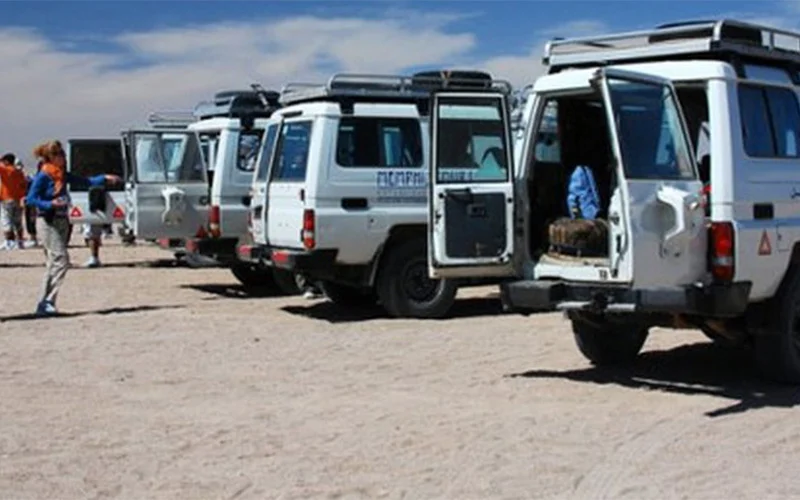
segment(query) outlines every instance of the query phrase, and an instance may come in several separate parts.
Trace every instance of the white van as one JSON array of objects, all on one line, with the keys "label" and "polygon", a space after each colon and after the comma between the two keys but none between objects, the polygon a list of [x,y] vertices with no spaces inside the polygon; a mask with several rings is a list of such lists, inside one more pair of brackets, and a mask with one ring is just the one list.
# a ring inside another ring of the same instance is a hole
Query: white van
[{"label": "white van", "polygon": [[162,246],[183,249],[189,258],[198,256],[230,268],[237,279],[246,286],[265,286],[276,285],[284,291],[293,293],[297,291],[290,273],[276,272],[282,276],[287,274],[290,279],[274,281],[276,271],[260,269],[237,258],[236,248],[240,238],[246,235],[250,185],[267,120],[277,107],[277,94],[255,86],[253,91],[218,91],[213,101],[198,103],[190,119],[183,122],[167,116],[158,126],[139,130],[129,130],[123,133],[128,169],[126,190],[127,222],[137,237],[161,242]]},{"label": "white van", "polygon": [[[430,273],[435,277],[500,276],[512,279],[501,287],[505,303],[516,310],[563,310],[569,315],[579,350],[595,364],[622,363],[637,357],[651,326],[696,327],[714,339],[754,343],[759,365],[772,379],[800,382],[800,339],[795,302],[800,295],[800,179],[799,34],[727,20],[714,22],[672,25],[649,31],[551,42],[545,56],[551,72],[535,82],[522,146],[517,150],[516,171],[482,181],[452,182],[447,156],[452,150],[452,134],[461,129],[492,128],[510,142],[506,94],[481,92],[468,94],[440,91],[434,96],[433,117]],[[599,256],[565,252],[553,242],[553,226],[568,217],[566,200],[570,176],[579,164],[592,169],[601,201],[601,217],[593,222],[607,227],[605,250]],[[510,165],[511,148],[503,147]],[[781,37],[792,45],[778,47]],[[703,195],[710,185],[710,201]]]},{"label": "white van", "polygon": [[[427,274],[427,192],[428,109],[431,85],[440,84],[440,77],[422,73],[414,77],[338,74],[324,84],[290,84],[285,87],[279,100],[283,107],[275,112],[269,125],[254,184],[251,218],[254,245],[246,245],[241,252],[254,261],[299,273],[321,283],[326,295],[337,304],[361,304],[378,301],[391,316],[431,318],[445,316],[454,300],[459,280],[430,280]],[[453,72],[452,86],[462,77],[472,88],[484,86],[488,75],[478,72]],[[493,145],[477,144],[481,155]]]}]

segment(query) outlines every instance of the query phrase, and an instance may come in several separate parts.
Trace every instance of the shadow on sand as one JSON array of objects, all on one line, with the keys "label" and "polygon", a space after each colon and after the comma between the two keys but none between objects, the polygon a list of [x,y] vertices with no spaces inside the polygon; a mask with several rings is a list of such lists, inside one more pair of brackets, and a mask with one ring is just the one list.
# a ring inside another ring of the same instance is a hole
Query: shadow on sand
[{"label": "shadow on sand", "polygon": [[14,321],[39,320],[45,320],[61,318],[71,318],[92,315],[104,315],[123,314],[150,311],[169,309],[178,309],[186,306],[180,305],[150,306],[145,305],[146,306],[123,307],[119,307],[97,310],[58,313],[57,315],[48,317],[40,317],[33,313],[0,317],[0,323]]},{"label": "shadow on sand", "polygon": [[507,376],[539,379],[548,378],[563,379],[582,383],[613,384],[629,388],[659,390],[676,394],[714,396],[734,401],[734,403],[706,413],[707,417],[716,417],[744,412],[766,407],[777,407],[790,408],[800,403],[800,392],[798,388],[776,385],[761,381],[752,367],[750,351],[744,348],[732,348],[707,342],[687,345],[667,350],[643,352],[632,366],[624,367],[589,367],[581,369],[560,371],[552,370],[532,370]]}]

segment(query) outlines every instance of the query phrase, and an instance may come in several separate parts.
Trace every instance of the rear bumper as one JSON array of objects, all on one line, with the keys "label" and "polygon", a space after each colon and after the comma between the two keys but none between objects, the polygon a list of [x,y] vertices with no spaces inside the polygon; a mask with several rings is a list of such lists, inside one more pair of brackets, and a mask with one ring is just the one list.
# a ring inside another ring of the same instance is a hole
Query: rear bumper
[{"label": "rear bumper", "polygon": [[621,313],[658,313],[699,315],[709,317],[734,317],[743,314],[747,307],[751,286],[751,282],[744,282],[703,286],[632,289],[627,287],[577,284],[559,281],[523,280],[501,284],[501,297],[504,304],[512,309],[519,310],[584,310],[598,312]]},{"label": "rear bumper", "polygon": [[333,249],[306,251],[291,249],[272,248],[263,250],[266,262],[275,267],[312,276],[318,279],[333,278],[335,271],[335,264],[338,251]]}]

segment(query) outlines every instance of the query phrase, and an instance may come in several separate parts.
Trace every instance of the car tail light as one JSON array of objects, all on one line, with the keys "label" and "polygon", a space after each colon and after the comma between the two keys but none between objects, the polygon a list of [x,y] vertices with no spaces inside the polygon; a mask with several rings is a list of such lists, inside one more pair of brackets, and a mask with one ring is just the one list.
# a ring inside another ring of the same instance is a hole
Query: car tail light
[{"label": "car tail light", "polygon": [[735,238],[733,225],[729,222],[712,222],[710,230],[710,246],[711,254],[710,258],[711,272],[716,281],[721,282],[729,282],[733,280],[735,269]]},{"label": "car tail light", "polygon": [[315,217],[314,210],[310,209],[306,209],[303,213],[303,221],[302,240],[304,247],[308,250],[315,248]]},{"label": "car tail light", "polygon": [[208,227],[209,233],[211,237],[216,238],[220,237],[221,233],[220,228],[220,207],[215,205],[211,205],[209,211],[209,218]]}]

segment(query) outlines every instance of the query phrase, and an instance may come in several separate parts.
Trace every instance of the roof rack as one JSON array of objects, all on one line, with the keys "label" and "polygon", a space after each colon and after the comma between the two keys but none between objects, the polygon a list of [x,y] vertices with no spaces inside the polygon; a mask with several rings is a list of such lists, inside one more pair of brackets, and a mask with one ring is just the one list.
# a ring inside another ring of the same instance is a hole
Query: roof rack
[{"label": "roof rack", "polygon": [[150,126],[157,129],[166,129],[185,128],[192,123],[196,122],[197,119],[192,112],[184,111],[164,111],[162,112],[154,112],[149,115],[147,119]]},{"label": "roof rack", "polygon": [[373,74],[335,74],[325,83],[290,83],[283,87],[279,101],[283,105],[316,101],[353,102],[426,103],[430,100],[432,90],[442,88],[458,90],[476,89],[493,90],[507,93],[511,93],[511,85],[507,82],[492,79],[490,75],[480,72],[420,72],[412,76],[381,75]]},{"label": "roof rack", "polygon": [[234,90],[218,92],[212,101],[202,101],[195,108],[193,114],[200,119],[219,117],[240,118],[246,116],[253,118],[268,118],[279,107],[278,98],[278,93],[274,91],[268,91],[256,83],[253,90]]},{"label": "roof rack", "polygon": [[598,36],[550,40],[545,47],[543,61],[551,74],[567,67],[580,67],[604,65],[616,62],[638,62],[695,58],[725,60],[735,63],[743,59],[775,61],[790,65],[800,64],[800,33],[734,20],[725,19],[710,21],[693,21],[667,24],[659,26],[654,29]]}]

